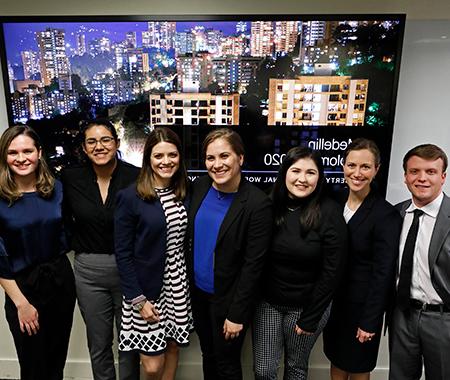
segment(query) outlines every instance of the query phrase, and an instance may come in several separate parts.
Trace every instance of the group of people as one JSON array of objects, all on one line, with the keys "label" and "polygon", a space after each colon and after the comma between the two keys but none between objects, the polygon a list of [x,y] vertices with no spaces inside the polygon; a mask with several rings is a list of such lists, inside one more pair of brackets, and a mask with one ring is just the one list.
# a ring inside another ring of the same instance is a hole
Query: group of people
[{"label": "group of people", "polygon": [[[242,380],[241,352],[247,329],[252,332],[255,379],[276,379],[284,352],[284,380],[307,380],[309,355],[318,337],[323,331],[324,351],[331,364],[331,380],[366,380],[376,364],[384,317],[389,327],[390,380],[420,379],[423,363],[427,380],[450,379],[450,227],[450,201],[442,191],[448,158],[440,148],[429,143],[409,150],[404,159],[404,177],[413,198],[393,208],[378,192],[374,180],[380,166],[380,152],[372,140],[356,138],[345,151],[343,170],[347,189],[334,199],[328,191],[320,153],[305,147],[293,147],[285,156],[270,196],[247,181],[242,173],[245,151],[239,133],[225,128],[212,130],[203,141],[202,152],[207,174],[189,184],[179,136],[170,129],[161,126],[150,133],[145,144],[141,170],[119,159],[120,142],[114,127],[108,120],[97,119],[85,123],[81,133],[85,165],[64,169],[59,182],[47,167],[38,135],[28,126],[9,127],[0,138],[0,283],[6,292],[5,312],[19,359],[22,380],[62,380],[76,298],[85,323],[94,380],[111,380],[116,378],[112,346],[115,327],[118,334],[120,380],[138,380],[141,365],[148,379],[174,380],[180,347],[188,345],[190,333],[195,329],[201,345],[204,380]],[[65,253],[75,251],[73,269]]]}]

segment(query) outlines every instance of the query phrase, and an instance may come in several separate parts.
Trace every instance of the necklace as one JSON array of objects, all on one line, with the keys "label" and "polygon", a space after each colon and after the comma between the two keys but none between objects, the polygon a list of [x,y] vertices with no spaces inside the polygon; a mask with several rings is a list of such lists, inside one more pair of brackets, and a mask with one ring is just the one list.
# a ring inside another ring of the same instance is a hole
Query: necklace
[{"label": "necklace", "polygon": [[298,210],[301,206],[296,206],[298,207],[288,207],[286,208],[290,211],[294,211]]}]

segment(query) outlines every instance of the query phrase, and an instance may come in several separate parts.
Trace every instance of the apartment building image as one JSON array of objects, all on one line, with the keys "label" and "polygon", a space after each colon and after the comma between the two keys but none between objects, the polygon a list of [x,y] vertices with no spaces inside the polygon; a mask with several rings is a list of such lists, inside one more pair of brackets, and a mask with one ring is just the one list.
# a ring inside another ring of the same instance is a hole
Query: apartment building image
[{"label": "apartment building image", "polygon": [[368,79],[353,79],[349,76],[300,76],[295,79],[270,79],[269,86],[269,96],[268,125],[328,125],[343,126],[347,125],[362,126],[364,123],[368,85]]},{"label": "apartment building image", "polygon": [[209,93],[169,93],[165,94],[150,94],[150,126],[163,125],[239,125],[239,94],[216,95]]}]

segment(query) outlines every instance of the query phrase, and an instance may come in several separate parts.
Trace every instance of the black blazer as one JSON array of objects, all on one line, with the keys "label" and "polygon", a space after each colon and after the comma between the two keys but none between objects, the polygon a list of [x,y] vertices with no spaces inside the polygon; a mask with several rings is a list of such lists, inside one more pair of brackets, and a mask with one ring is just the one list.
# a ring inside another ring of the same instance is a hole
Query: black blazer
[{"label": "black blazer", "polygon": [[[213,297],[213,303],[215,307],[215,314],[220,318],[226,318],[232,322],[244,324],[250,321],[256,301],[256,297],[259,280],[263,270],[264,258],[270,243],[272,226],[272,212],[271,203],[267,195],[262,191],[242,178],[238,191],[221,225],[217,239],[214,255],[214,281],[215,293]],[[193,250],[194,225],[196,214],[212,184],[210,177],[205,176],[196,180],[192,187],[188,217],[189,221],[187,235],[187,267],[191,286],[194,286],[194,258]]]},{"label": "black blazer", "polygon": [[[370,192],[348,223],[349,237],[349,252],[346,270],[339,292],[338,297],[352,303],[361,304],[363,309],[358,326],[364,331],[373,332],[381,327],[384,313],[388,306],[391,287],[390,285],[395,277],[395,270],[398,254],[399,239],[401,228],[401,218],[397,210],[372,188]],[[344,209],[347,195],[341,200],[341,204]]]}]

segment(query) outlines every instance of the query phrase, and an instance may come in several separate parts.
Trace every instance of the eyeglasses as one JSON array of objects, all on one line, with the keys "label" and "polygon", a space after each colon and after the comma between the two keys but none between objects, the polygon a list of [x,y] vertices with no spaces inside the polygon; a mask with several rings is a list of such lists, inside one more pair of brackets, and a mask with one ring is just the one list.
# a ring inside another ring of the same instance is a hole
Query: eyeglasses
[{"label": "eyeglasses", "polygon": [[85,146],[90,149],[95,149],[95,148],[99,142],[103,147],[107,148],[111,147],[111,146],[115,140],[113,137],[109,136],[103,136],[98,140],[94,138],[89,138],[85,140]]}]

